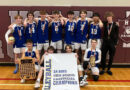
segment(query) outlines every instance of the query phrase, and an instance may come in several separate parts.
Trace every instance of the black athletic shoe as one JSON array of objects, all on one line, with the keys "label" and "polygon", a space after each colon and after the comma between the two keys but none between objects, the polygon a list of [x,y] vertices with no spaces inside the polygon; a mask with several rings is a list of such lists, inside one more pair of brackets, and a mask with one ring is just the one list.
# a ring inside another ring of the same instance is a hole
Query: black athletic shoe
[{"label": "black athletic shoe", "polygon": [[83,76],[79,78],[79,81],[82,81],[83,80]]},{"label": "black athletic shoe", "polygon": [[110,75],[114,74],[109,70],[106,72]]},{"label": "black athletic shoe", "polygon": [[103,70],[101,72],[100,70],[100,75],[102,75],[106,72]]}]

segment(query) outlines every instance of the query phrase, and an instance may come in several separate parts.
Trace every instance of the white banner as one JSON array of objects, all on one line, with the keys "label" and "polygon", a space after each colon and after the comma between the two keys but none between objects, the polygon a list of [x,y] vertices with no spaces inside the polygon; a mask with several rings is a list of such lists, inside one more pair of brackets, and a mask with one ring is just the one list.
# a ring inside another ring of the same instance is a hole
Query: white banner
[{"label": "white banner", "polygon": [[50,54],[45,57],[44,62],[44,66],[45,68],[44,73],[43,86],[42,90],[80,90],[78,76],[77,62],[76,55],[73,53],[69,53],[71,54]]}]

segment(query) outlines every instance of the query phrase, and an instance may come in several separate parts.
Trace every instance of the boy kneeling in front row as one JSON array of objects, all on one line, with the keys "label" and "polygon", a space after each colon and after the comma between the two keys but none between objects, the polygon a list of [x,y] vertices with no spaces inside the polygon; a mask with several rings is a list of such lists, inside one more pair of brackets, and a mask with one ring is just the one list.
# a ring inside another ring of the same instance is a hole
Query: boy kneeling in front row
[{"label": "boy kneeling in front row", "polygon": [[98,66],[101,60],[101,51],[100,50],[96,48],[97,43],[97,39],[92,39],[91,42],[91,48],[86,49],[85,53],[84,58],[83,66],[84,70],[85,73],[84,78],[87,77],[87,69],[89,68],[91,71],[93,76],[93,80],[96,81],[98,81],[99,77],[99,70]]},{"label": "boy kneeling in front row", "polygon": [[[22,54],[22,58],[26,57],[30,57],[35,59],[35,70],[37,73],[40,69],[39,60],[40,60],[40,56],[38,50],[37,51],[34,47],[33,49],[33,41],[31,39],[27,39],[26,43],[26,47],[23,51]],[[21,83],[25,83],[25,79],[21,79]]]}]

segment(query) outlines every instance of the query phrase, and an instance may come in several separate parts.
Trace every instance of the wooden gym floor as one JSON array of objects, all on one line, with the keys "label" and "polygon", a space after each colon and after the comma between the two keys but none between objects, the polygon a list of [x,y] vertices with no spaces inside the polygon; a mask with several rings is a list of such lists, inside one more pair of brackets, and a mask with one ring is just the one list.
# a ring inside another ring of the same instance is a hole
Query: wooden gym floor
[{"label": "wooden gym floor", "polygon": [[[92,79],[90,75],[88,79],[89,85],[81,88],[81,90],[130,90],[130,68],[112,68],[113,74],[113,76],[109,76],[109,75],[105,73],[104,75],[101,75],[99,81],[97,82],[92,81]],[[29,80],[25,82],[27,83],[23,84],[20,84],[19,74],[14,74],[12,73],[14,69],[14,67],[12,66],[0,66],[0,90],[35,90],[34,87],[35,80]],[[41,88],[37,89],[39,90],[42,90],[42,85],[41,83]]]}]

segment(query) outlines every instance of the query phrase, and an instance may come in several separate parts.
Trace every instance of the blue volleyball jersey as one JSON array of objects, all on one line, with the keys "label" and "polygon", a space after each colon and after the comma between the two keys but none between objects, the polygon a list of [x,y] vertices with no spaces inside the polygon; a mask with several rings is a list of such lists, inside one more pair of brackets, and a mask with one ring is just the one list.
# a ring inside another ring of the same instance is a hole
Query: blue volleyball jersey
[{"label": "blue volleyball jersey", "polygon": [[86,49],[84,56],[84,61],[89,61],[91,56],[95,56],[96,60],[95,59],[95,63],[100,63],[101,59],[101,50],[99,49],[91,50],[93,49],[90,48]]},{"label": "blue volleyball jersey", "polygon": [[65,26],[65,39],[64,40],[66,44],[73,44],[74,41],[75,43],[75,38],[76,26],[76,22],[74,21],[71,22],[68,20]]},{"label": "blue volleyball jersey", "polygon": [[90,27],[89,38],[91,39],[95,38],[96,39],[100,39],[101,37],[101,29],[97,23],[97,25],[91,24]]},{"label": "blue volleyball jersey", "polygon": [[52,42],[56,42],[60,40],[62,40],[62,25],[60,21],[56,22],[53,21],[51,27],[52,33],[51,34],[51,38]]},{"label": "blue volleyball jersey", "polygon": [[25,38],[24,27],[23,25],[20,26],[16,24],[14,24],[13,27],[13,35],[15,39],[15,41],[13,47],[20,48],[24,47],[25,42]]},{"label": "blue volleyball jersey", "polygon": [[87,18],[83,21],[82,22],[80,18],[77,22],[77,26],[76,37],[76,42],[81,43],[86,43],[87,41],[87,37],[86,36],[88,33],[88,22]]},{"label": "blue volleyball jersey", "polygon": [[25,33],[26,41],[28,39],[32,39],[34,46],[36,46],[37,40],[37,27],[36,22],[34,22],[31,24],[28,23],[26,29],[25,28]]},{"label": "blue volleyball jersey", "polygon": [[[28,49],[25,49],[25,57],[37,58],[36,57],[36,53],[34,48],[32,51],[33,52],[28,52]],[[34,63],[38,65],[38,62],[36,62]]]},{"label": "blue volleyball jersey", "polygon": [[[48,39],[48,31],[49,33],[48,29],[49,31],[48,26],[48,20],[46,18],[45,21],[41,21],[39,18],[38,22],[38,26],[37,27],[38,31],[38,35],[37,33],[38,37],[37,40],[38,38],[38,43],[48,43],[49,42]],[[44,31],[43,29],[44,27]]]}]

